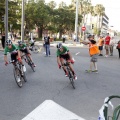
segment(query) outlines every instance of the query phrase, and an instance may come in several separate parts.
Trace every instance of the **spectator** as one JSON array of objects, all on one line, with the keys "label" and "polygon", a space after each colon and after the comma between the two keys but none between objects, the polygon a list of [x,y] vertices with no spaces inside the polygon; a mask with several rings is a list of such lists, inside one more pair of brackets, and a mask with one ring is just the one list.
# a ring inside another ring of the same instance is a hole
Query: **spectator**
[{"label": "spectator", "polygon": [[14,33],[14,41],[15,41],[17,37],[16,33]]},{"label": "spectator", "polygon": [[[89,45],[89,52],[91,59],[90,64],[90,66],[89,70],[86,70],[87,73],[93,72],[98,73],[97,63],[97,59],[99,52],[98,46],[96,45],[96,41],[95,41],[93,36],[91,35],[89,35],[88,38],[89,42],[82,42],[83,44],[88,45]],[[94,70],[92,70],[92,69],[94,65]]]},{"label": "spectator", "polygon": [[117,44],[119,44],[117,46],[119,57],[120,60],[120,39]]},{"label": "spectator", "polygon": [[102,52],[103,50],[104,39],[103,38],[101,34],[100,37],[98,41],[98,45],[100,52],[99,56],[103,56]]},{"label": "spectator", "polygon": [[56,35],[53,36],[55,43],[56,41]]},{"label": "spectator", "polygon": [[46,34],[45,38],[44,36],[44,40],[46,51],[46,57],[48,57],[49,56],[50,58],[50,37]]},{"label": "spectator", "polygon": [[4,50],[5,47],[5,33],[3,32],[1,40],[2,46]]},{"label": "spectator", "polygon": [[114,42],[113,37],[110,41],[110,56],[113,56],[113,54]]},{"label": "spectator", "polygon": [[65,43],[66,37],[64,33],[63,38],[63,43]]},{"label": "spectator", "polygon": [[77,39],[76,34],[76,32],[73,36],[74,41],[75,43]]},{"label": "spectator", "polygon": [[105,39],[105,47],[106,53],[105,57],[108,57],[109,53],[110,44],[111,36],[110,38],[109,33],[107,33],[107,35]]}]

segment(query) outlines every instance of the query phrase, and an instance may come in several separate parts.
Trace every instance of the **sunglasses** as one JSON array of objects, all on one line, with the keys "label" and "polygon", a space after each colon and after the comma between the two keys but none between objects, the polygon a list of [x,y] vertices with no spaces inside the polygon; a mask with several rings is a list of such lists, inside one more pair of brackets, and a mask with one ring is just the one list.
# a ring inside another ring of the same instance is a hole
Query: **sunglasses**
[{"label": "sunglasses", "polygon": [[11,46],[11,44],[7,44],[7,46]]},{"label": "sunglasses", "polygon": [[60,51],[62,48],[59,48]]}]

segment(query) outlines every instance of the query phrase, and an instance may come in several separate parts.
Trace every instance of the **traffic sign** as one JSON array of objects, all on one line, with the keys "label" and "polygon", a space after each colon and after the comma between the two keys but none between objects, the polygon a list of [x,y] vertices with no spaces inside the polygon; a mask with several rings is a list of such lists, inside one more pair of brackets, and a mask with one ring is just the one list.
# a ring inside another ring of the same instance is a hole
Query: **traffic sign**
[{"label": "traffic sign", "polygon": [[86,27],[84,25],[82,28],[82,31],[85,31],[86,29]]}]

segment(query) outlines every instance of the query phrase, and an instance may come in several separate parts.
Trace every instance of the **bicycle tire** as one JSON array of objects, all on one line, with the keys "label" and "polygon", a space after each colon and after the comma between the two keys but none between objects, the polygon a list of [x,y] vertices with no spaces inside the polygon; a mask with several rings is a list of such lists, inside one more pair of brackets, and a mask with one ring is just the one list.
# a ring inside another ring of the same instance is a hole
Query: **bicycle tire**
[{"label": "bicycle tire", "polygon": [[75,89],[75,87],[73,75],[71,71],[71,70],[68,69],[68,74],[70,82],[71,83],[73,88]]},{"label": "bicycle tire", "polygon": [[26,55],[26,56],[28,63],[29,67],[30,66],[33,71],[34,73],[35,71],[35,70],[34,66],[33,66],[31,61],[29,57],[29,56]]},{"label": "bicycle tire", "polygon": [[[19,69],[18,68],[14,68],[13,71],[15,80],[19,88],[20,86],[20,89],[23,85],[23,83],[21,77],[21,73]],[[19,76],[20,78],[20,82],[17,81],[17,77]]]},{"label": "bicycle tire", "polygon": [[40,46],[34,45],[33,48],[33,53],[38,53],[40,48],[38,47]]},{"label": "bicycle tire", "polygon": [[22,77],[25,83],[26,81],[27,83],[27,80],[25,72],[23,72],[23,76]]}]

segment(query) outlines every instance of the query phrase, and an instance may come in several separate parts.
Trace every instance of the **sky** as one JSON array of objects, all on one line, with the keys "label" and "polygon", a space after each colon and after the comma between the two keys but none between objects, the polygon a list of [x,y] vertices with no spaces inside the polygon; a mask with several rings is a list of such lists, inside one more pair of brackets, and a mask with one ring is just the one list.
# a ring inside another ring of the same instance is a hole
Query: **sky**
[{"label": "sky", "polygon": [[[94,5],[99,4],[103,4],[103,5],[105,8],[105,12],[106,14],[109,18],[109,26],[114,26],[109,28],[120,31],[120,15],[119,10],[120,12],[120,3],[119,5],[120,1],[120,0],[91,0],[92,4]],[[58,4],[62,1],[64,1],[68,6],[71,2],[71,0],[53,0],[54,1]],[[51,0],[45,0],[46,2],[47,3],[51,1]]]}]

